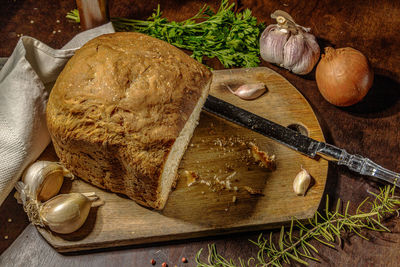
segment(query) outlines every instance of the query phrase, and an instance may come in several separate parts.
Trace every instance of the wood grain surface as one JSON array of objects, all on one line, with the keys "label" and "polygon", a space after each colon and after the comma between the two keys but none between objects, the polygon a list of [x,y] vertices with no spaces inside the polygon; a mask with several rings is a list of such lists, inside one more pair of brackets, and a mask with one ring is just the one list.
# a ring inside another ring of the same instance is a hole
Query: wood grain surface
[{"label": "wood grain surface", "polygon": [[[328,162],[322,159],[315,160],[302,155],[261,135],[217,117],[206,112],[202,112],[200,120],[178,170],[178,180],[176,188],[170,195],[166,206],[160,213],[143,207],[125,197],[102,190],[80,180],[65,183],[61,193],[78,192],[95,192],[106,204],[92,211],[88,220],[80,230],[67,235],[58,235],[44,228],[38,227],[39,232],[57,251],[64,252],[167,241],[246,231],[252,231],[270,228],[289,223],[292,218],[304,219],[311,218],[317,209],[324,191],[328,167]],[[305,99],[285,78],[268,68],[259,68],[224,70],[214,71],[210,94],[242,108],[286,126],[297,125],[304,128],[309,136],[317,140],[324,141],[323,135],[313,111]],[[243,100],[230,93],[225,86],[230,86],[234,91],[240,84],[263,83],[269,89],[261,97],[252,101]],[[260,149],[276,157],[276,170],[270,171],[258,166],[249,153],[252,142]],[[293,179],[302,168],[306,169],[313,178],[313,185],[304,196],[297,196],[293,191]],[[210,186],[198,183],[189,187],[186,171],[194,172],[201,179],[212,183],[216,181],[229,181],[225,178],[230,176],[231,189],[215,190],[218,186]],[[51,146],[40,158],[44,160],[58,161]],[[251,195],[245,189],[245,185],[263,193],[263,195]]]},{"label": "wood grain surface", "polygon": [[[329,45],[336,47],[351,46],[363,52],[370,60],[375,72],[375,81],[372,89],[364,101],[350,108],[337,108],[326,102],[319,93],[315,81],[314,73],[304,76],[298,76],[276,66],[265,62],[261,64],[274,70],[283,76],[301,92],[312,106],[328,142],[343,148],[352,153],[359,153],[392,170],[400,171],[400,135],[398,130],[400,123],[400,68],[400,37],[397,32],[400,27],[400,2],[389,0],[357,0],[353,1],[335,0],[241,0],[238,9],[250,8],[260,21],[269,24],[273,22],[269,15],[278,8],[290,12],[299,24],[311,27],[322,47]],[[256,239],[260,232],[235,234],[218,237],[196,239],[137,247],[131,246],[114,250],[101,250],[91,253],[58,254],[41,236],[34,227],[28,226],[28,222],[23,212],[10,194],[0,210],[0,265],[11,266],[149,266],[152,258],[157,259],[157,267],[164,260],[171,266],[195,266],[193,258],[199,249],[207,249],[208,244],[215,243],[220,253],[229,258],[248,258],[256,255],[257,250],[247,239]],[[58,49],[80,31],[79,26],[65,20],[66,12],[76,7],[74,1],[65,1],[3,0],[0,12],[0,56],[10,56],[20,34],[32,36]],[[400,228],[399,219],[393,218],[386,222],[392,233],[365,232],[371,239],[367,241],[355,236],[345,237],[341,246],[336,249],[331,249],[317,243],[313,243],[318,250],[321,263],[309,261],[311,266],[397,266],[400,261]],[[139,1],[121,0],[110,2],[110,13],[112,17],[147,18],[159,2],[166,17],[172,20],[181,20],[193,15],[205,2],[217,8],[219,1],[189,1],[181,0]],[[329,194],[332,201],[340,198],[345,201],[351,201],[351,213],[367,195],[367,191],[376,191],[381,184],[353,173],[341,167],[330,164],[325,194]],[[206,61],[216,69],[223,68],[217,61]],[[180,260],[183,256],[189,259],[188,264],[182,264]]]}]

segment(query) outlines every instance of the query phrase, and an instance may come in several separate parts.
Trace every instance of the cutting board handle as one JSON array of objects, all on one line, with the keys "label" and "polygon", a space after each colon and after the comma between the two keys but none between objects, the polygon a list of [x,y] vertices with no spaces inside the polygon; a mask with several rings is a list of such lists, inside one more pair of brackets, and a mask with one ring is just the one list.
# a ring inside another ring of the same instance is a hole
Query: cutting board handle
[{"label": "cutting board handle", "polygon": [[107,23],[110,19],[109,20],[108,0],[76,0],[77,5],[79,12],[81,29],[85,30],[90,29],[101,25]]}]

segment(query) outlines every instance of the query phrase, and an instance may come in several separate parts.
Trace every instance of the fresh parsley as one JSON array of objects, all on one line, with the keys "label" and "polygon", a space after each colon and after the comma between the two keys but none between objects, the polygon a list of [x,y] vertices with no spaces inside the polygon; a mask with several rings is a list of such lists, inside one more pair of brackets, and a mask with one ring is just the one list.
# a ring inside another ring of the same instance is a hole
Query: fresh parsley
[{"label": "fresh parsley", "polygon": [[[234,12],[234,3],[229,4],[228,0],[222,0],[219,8],[216,13],[210,7],[206,5],[194,16],[186,20],[180,22],[170,21],[162,17],[162,13],[159,5],[152,15],[146,20],[139,20],[115,17],[111,19],[115,29],[118,31],[133,31],[143,33],[165,41],[179,48],[192,51],[192,57],[202,63],[204,57],[212,58],[217,57],[225,68],[235,67],[256,67],[260,62],[259,53],[259,37],[264,27],[261,23],[257,23],[257,19],[252,14],[248,8],[242,12]],[[73,10],[67,14],[67,18],[79,23],[79,14],[77,10]]]}]

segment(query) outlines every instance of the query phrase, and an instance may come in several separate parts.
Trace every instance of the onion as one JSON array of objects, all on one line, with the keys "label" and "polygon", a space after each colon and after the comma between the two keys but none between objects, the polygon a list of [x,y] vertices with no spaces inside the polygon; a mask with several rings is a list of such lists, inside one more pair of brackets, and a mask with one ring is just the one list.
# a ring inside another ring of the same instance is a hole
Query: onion
[{"label": "onion", "polygon": [[367,59],[360,51],[349,47],[336,49],[328,46],[325,50],[325,55],[322,55],[319,63],[316,69],[316,81],[320,92],[325,99],[332,104],[338,106],[349,106],[357,103],[363,99],[371,87],[373,82],[373,72]]}]

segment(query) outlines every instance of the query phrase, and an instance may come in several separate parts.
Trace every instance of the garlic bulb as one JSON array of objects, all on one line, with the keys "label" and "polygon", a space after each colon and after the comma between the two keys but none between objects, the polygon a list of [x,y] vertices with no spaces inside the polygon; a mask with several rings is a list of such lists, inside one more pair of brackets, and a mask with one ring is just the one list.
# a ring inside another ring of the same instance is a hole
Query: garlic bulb
[{"label": "garlic bulb", "polygon": [[[26,212],[30,222],[35,225],[43,227],[47,226],[51,230],[58,233],[65,234],[71,233],[79,229],[83,225],[87,218],[91,207],[102,205],[105,203],[100,201],[96,204],[92,206],[92,202],[98,200],[98,198],[95,193],[71,193],[67,194],[61,194],[54,197],[44,203],[42,203],[34,199],[22,198],[24,210]],[[17,185],[17,190],[21,189]]]},{"label": "garlic bulb", "polygon": [[311,177],[309,173],[304,169],[302,167],[302,169],[296,176],[293,182],[293,189],[296,194],[304,196],[305,194],[306,193],[311,181]]},{"label": "garlic bulb", "polygon": [[25,185],[24,192],[29,198],[36,199],[41,202],[49,199],[57,194],[62,186],[64,177],[68,177],[72,178],[73,174],[60,164],[56,162],[44,161],[37,161],[30,165],[24,172],[22,177],[22,181]]},{"label": "garlic bulb", "polygon": [[261,56],[265,61],[276,64],[289,70],[294,73],[303,75],[309,73],[313,68],[317,62],[320,56],[320,49],[315,37],[315,36],[309,33],[310,29],[296,24],[291,16],[285,12],[280,10],[278,10],[271,14],[271,17],[276,19],[278,23],[270,25],[265,29],[260,38],[260,50]]},{"label": "garlic bulb", "polygon": [[49,200],[42,205],[39,210],[39,216],[43,225],[45,225],[51,230],[57,233],[66,234],[71,233],[79,229],[83,225],[87,218],[93,201],[98,198],[93,194],[70,193],[68,194],[61,194]]},{"label": "garlic bulb", "polygon": [[43,227],[47,226],[51,230],[57,233],[66,234],[71,233],[77,230],[83,225],[87,218],[91,207],[105,204],[99,201],[92,206],[92,202],[99,199],[95,193],[75,193],[63,194],[55,196],[59,191],[62,185],[64,176],[73,178],[73,174],[71,173],[59,163],[46,161],[38,161],[29,166],[25,171],[23,175],[22,180],[17,183],[15,187],[18,193],[18,199],[23,205],[24,210],[32,224]]}]

